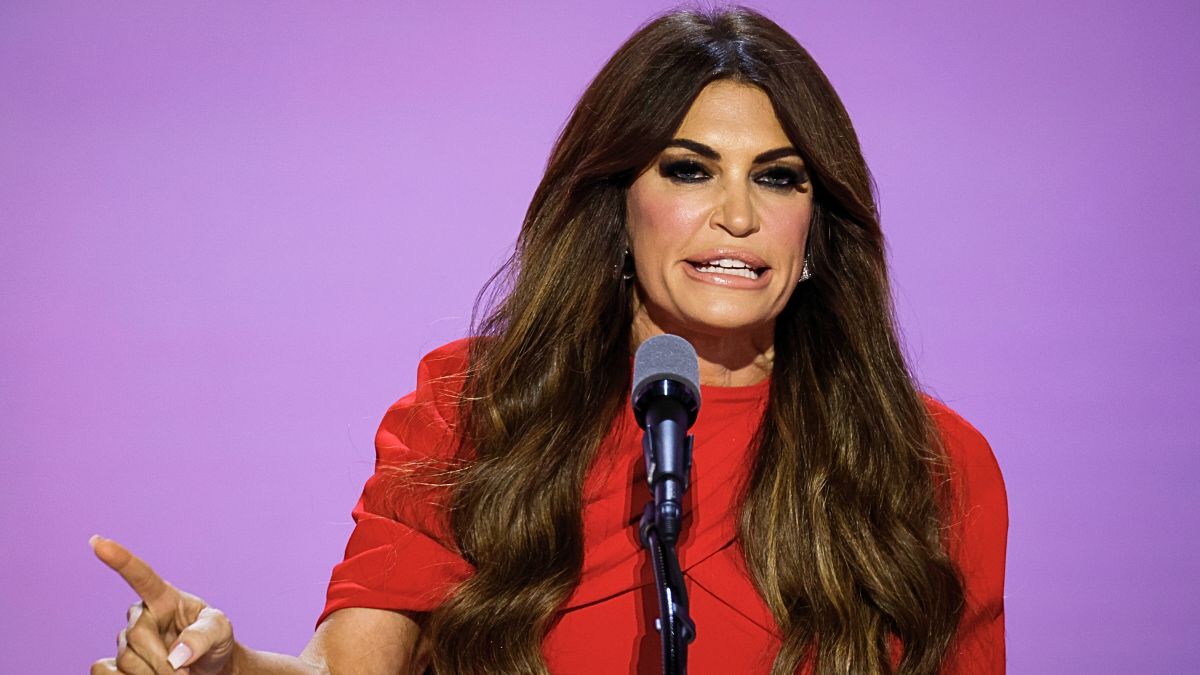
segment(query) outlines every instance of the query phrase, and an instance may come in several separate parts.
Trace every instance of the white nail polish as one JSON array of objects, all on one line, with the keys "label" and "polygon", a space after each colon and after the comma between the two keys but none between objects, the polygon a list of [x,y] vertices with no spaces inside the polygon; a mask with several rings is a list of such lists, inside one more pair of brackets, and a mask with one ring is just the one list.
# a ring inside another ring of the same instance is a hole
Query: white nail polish
[{"label": "white nail polish", "polygon": [[192,651],[187,644],[181,642],[172,650],[168,657],[168,661],[173,668],[177,669],[192,656]]}]

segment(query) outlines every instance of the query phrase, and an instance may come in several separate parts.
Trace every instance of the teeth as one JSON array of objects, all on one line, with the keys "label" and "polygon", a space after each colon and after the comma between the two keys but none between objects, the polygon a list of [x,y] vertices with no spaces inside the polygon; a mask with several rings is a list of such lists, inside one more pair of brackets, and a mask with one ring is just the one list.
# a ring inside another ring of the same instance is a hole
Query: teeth
[{"label": "teeth", "polygon": [[[699,272],[708,273],[721,274],[744,277],[750,279],[756,279],[760,276],[756,272],[746,267],[729,267],[714,265],[711,264],[697,268]],[[723,261],[714,261],[717,262],[725,262]]]},{"label": "teeth", "polygon": [[744,268],[749,270],[750,266],[744,262],[736,259],[725,258],[709,261],[708,266],[718,266],[726,268]]}]

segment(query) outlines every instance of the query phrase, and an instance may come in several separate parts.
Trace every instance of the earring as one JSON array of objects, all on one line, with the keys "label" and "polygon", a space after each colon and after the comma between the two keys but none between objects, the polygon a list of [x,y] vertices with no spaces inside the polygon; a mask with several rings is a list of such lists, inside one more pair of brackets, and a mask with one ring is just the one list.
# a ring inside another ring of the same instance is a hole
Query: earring
[{"label": "earring", "polygon": [[812,275],[810,263],[810,255],[806,253],[804,258],[801,276],[797,283],[800,283],[810,278]]},{"label": "earring", "polygon": [[635,274],[634,261],[630,251],[627,247],[624,251],[624,255],[621,272],[621,277],[625,282],[633,279]]}]

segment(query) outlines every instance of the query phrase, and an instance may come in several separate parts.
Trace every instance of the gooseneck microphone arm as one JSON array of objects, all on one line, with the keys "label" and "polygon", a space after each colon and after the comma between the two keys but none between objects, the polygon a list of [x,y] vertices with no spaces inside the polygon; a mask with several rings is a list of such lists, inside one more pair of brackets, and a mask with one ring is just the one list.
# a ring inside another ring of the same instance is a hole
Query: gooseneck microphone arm
[{"label": "gooseneck microphone arm", "polygon": [[694,350],[686,340],[672,335],[660,335],[649,339],[639,347],[635,361],[632,403],[636,419],[643,430],[643,448],[652,498],[645,507],[639,529],[642,546],[650,553],[658,594],[659,616],[655,623],[662,642],[662,672],[666,675],[681,675],[687,672],[687,646],[695,639],[696,629],[689,615],[687,594],[675,547],[681,533],[683,494],[687,490],[694,438],[687,433],[696,418],[700,403],[698,363]]}]

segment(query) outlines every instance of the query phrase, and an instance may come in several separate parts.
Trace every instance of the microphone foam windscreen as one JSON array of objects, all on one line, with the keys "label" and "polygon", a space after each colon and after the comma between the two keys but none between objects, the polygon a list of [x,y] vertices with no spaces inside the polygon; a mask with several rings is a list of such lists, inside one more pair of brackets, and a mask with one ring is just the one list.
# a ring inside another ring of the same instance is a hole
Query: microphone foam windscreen
[{"label": "microphone foam windscreen", "polygon": [[633,391],[635,395],[642,386],[650,382],[663,379],[671,379],[687,386],[698,402],[700,397],[698,356],[692,346],[686,339],[670,334],[662,334],[650,338],[642,343],[636,351],[633,374]]}]

